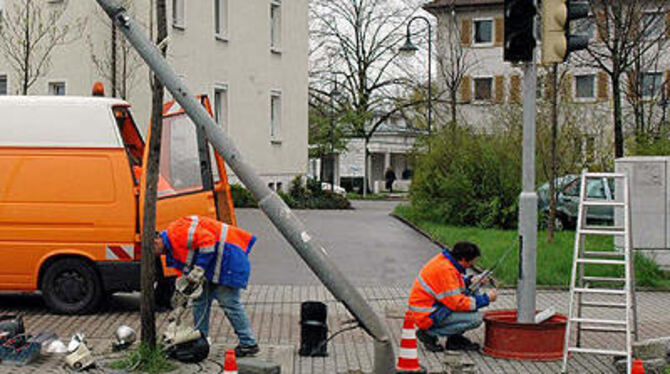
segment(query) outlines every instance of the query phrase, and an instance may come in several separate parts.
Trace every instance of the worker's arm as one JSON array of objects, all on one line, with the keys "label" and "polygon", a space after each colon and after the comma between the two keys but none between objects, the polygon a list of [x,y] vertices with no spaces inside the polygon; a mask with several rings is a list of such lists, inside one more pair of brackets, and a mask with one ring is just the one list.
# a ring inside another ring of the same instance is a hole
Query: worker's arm
[{"label": "worker's arm", "polygon": [[205,231],[197,231],[194,236],[193,241],[193,247],[198,249],[198,254],[193,265],[198,266],[204,269],[208,269],[216,260],[217,256],[216,249],[217,240],[213,235]]},{"label": "worker's arm", "polygon": [[480,308],[487,306],[490,302],[488,295],[479,293],[471,296],[469,296],[464,293],[466,290],[460,287],[460,282],[456,274],[445,274],[439,281],[440,285],[436,285],[435,289],[440,291],[437,295],[437,300],[455,312],[460,312],[475,311]]}]

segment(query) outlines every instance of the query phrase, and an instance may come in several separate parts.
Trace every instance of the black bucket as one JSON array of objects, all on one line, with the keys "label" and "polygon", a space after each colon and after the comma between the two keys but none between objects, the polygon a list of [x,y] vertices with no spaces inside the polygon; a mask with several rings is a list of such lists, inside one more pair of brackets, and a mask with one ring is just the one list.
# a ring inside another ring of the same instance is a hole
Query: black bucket
[{"label": "black bucket", "polygon": [[327,306],[321,302],[308,301],[301,304],[301,341],[299,353],[300,356],[327,356],[327,336],[328,332],[327,321]]}]

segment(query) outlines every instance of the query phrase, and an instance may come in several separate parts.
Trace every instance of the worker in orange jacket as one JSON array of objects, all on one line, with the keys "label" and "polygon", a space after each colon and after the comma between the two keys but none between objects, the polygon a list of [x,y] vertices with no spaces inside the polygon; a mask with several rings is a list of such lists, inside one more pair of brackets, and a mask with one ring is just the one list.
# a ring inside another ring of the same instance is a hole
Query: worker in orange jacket
[{"label": "worker in orange jacket", "polygon": [[[479,249],[475,244],[468,242],[458,242],[451,250],[445,249],[439,254],[432,258],[421,270],[414,283],[409,296],[409,308],[417,327],[417,337],[428,351],[439,352],[445,349],[452,350],[479,350],[479,344],[472,342],[463,336],[463,332],[479,327],[483,320],[482,314],[478,310],[488,305],[497,299],[497,291],[493,289],[485,293],[468,294],[467,289],[470,283],[476,281],[470,276],[464,276],[466,269],[472,267],[481,253]],[[448,338],[445,346],[439,345],[438,340],[442,335]],[[481,283],[487,283],[485,279]]]},{"label": "worker in orange jacket", "polygon": [[200,274],[204,275],[203,293],[194,303],[193,316],[197,329],[207,338],[211,303],[216,299],[232,326],[239,340],[239,344],[235,349],[236,355],[240,357],[257,354],[259,350],[246,312],[240,300],[240,290],[247,287],[250,271],[250,264],[248,256],[257,237],[237,227],[203,216],[185,216],[173,222],[155,239],[155,254],[166,254],[166,264],[184,274],[187,280],[193,278],[192,274]]}]

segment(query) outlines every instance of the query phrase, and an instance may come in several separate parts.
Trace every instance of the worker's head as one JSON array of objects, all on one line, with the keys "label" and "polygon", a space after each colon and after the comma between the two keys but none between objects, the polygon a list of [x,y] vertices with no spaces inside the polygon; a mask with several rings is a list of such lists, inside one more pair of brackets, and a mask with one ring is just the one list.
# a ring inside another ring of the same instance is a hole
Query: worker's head
[{"label": "worker's head", "polygon": [[459,242],[454,245],[450,252],[451,256],[460,264],[465,268],[472,267],[477,259],[477,258],[481,256],[481,252],[476,244],[470,242],[465,241]]},{"label": "worker's head", "polygon": [[165,244],[162,237],[160,232],[156,232],[155,234],[154,241],[154,255],[159,256],[165,253]]}]

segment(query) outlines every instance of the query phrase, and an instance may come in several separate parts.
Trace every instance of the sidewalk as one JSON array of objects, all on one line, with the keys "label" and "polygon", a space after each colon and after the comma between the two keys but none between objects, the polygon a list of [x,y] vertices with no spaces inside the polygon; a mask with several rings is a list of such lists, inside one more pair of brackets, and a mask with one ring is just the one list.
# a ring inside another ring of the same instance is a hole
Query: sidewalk
[{"label": "sidewalk", "polygon": [[[345,332],[336,336],[328,346],[329,356],[324,358],[304,358],[297,355],[300,338],[300,302],[308,300],[318,300],[328,304],[329,335],[337,332],[351,316],[322,286],[252,285],[242,296],[250,316],[252,325],[262,349],[261,357],[268,357],[282,365],[282,373],[310,374],[331,373],[371,373],[373,357],[372,339],[359,329]],[[139,330],[138,296],[126,294],[114,297],[107,312],[89,316],[63,316],[47,314],[43,308],[30,297],[17,296],[12,304],[21,307],[8,307],[5,301],[0,313],[24,313],[26,329],[32,334],[44,329],[56,332],[66,343],[74,332],[83,332],[97,355],[109,351],[114,331],[122,323]],[[670,294],[657,292],[638,293],[640,339],[670,335]],[[219,363],[223,362],[224,348],[233,348],[236,343],[233,331],[219,308],[213,307],[212,323],[210,329],[214,343],[209,361],[182,369],[182,372],[218,373],[222,371]],[[560,373],[560,362],[525,362],[493,359],[478,353],[470,353],[470,357],[476,364],[478,373]],[[399,287],[379,286],[359,289],[380,315],[386,316],[388,311],[403,310],[408,290]],[[570,361],[571,373],[615,373],[610,356],[575,355]],[[43,357],[38,363],[22,368],[0,364],[0,373],[66,373],[62,361],[55,357]],[[567,308],[567,291],[542,291],[537,296],[538,310],[552,306],[563,314]],[[441,355],[419,349],[420,362],[432,373],[442,373]],[[586,343],[610,348],[623,343],[623,338],[612,338],[611,334],[594,334],[585,336]],[[390,314],[385,319],[392,333],[394,346],[400,343],[402,320]],[[493,307],[497,309],[516,308],[514,292],[505,290]],[[473,340],[483,343],[484,327],[469,334]],[[158,314],[159,332],[164,326],[167,314]]]}]

